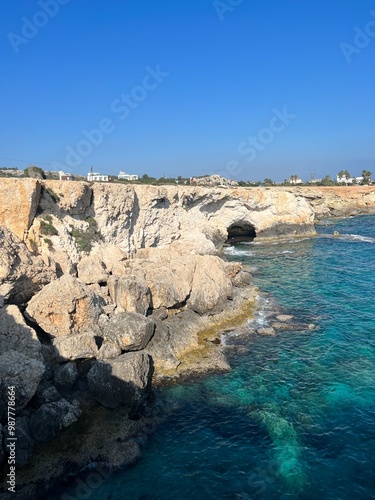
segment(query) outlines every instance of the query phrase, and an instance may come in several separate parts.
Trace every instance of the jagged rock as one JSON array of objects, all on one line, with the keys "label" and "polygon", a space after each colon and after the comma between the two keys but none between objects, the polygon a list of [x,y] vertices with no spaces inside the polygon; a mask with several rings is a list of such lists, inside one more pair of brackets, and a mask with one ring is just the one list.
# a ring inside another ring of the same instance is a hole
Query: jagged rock
[{"label": "jagged rock", "polygon": [[42,347],[35,331],[26,324],[23,316],[17,306],[13,305],[9,305],[0,309],[0,355],[10,350],[16,351],[23,354],[28,357],[42,360],[43,358],[41,353]]},{"label": "jagged rock", "polygon": [[240,288],[243,287],[251,285],[252,281],[252,276],[250,272],[246,270],[242,269],[233,277],[232,281],[233,285]]},{"label": "jagged rock", "polygon": [[265,327],[257,330],[257,333],[263,335],[270,335],[272,336],[276,334],[276,332],[274,328],[270,327]]},{"label": "jagged rock", "polygon": [[38,181],[30,179],[22,179],[22,180],[2,178],[0,186],[0,225],[9,228],[21,241],[24,237],[25,233],[29,228],[37,211],[41,189],[41,185]]},{"label": "jagged rock", "polygon": [[226,273],[224,263],[219,257],[206,255],[196,257],[196,264],[192,286],[192,290],[187,303],[189,308],[200,314],[208,313],[216,313],[222,311],[225,303],[232,294],[232,284]]},{"label": "jagged rock", "polygon": [[293,315],[279,314],[281,315],[277,315],[276,318],[279,322],[286,322],[292,320],[294,316]]},{"label": "jagged rock", "polygon": [[31,254],[23,242],[22,242],[8,229],[4,227],[0,227],[0,293],[8,303],[23,305],[36,293],[45,285],[57,277],[55,273],[51,268],[46,267],[42,259]]},{"label": "jagged rock", "polygon": [[111,317],[107,324],[103,328],[103,338],[107,341],[119,346],[122,351],[135,351],[144,349],[150,340],[154,332],[155,327],[155,323],[151,320],[139,314],[135,313],[124,312]]},{"label": "jagged rock", "polygon": [[176,355],[170,344],[170,334],[168,326],[162,321],[158,320],[154,320],[156,325],[154,334],[144,352],[148,353],[152,358],[154,367],[156,371],[161,371],[166,372],[170,370],[173,371],[180,365],[180,361]]},{"label": "jagged rock", "polygon": [[81,359],[91,359],[96,357],[98,353],[98,347],[95,340],[95,335],[91,333],[79,333],[81,334],[69,335],[68,337],[60,338],[56,338],[51,341],[55,349],[56,357],[59,362]]},{"label": "jagged rock", "polygon": [[111,342],[112,341],[104,341],[98,352],[97,359],[100,360],[112,359],[118,357],[121,353],[122,351],[119,345]]},{"label": "jagged rock", "polygon": [[34,395],[43,375],[45,368],[42,362],[28,357],[20,353],[11,350],[0,356],[0,414],[2,414],[6,407],[8,398],[8,387],[14,386],[16,395],[16,403],[15,407],[17,414],[24,408]]},{"label": "jagged rock", "polygon": [[46,332],[56,337],[65,337],[69,335],[98,330],[97,323],[100,315],[102,311],[101,306],[102,300],[86,285],[77,279],[69,275],[65,275],[47,286],[31,299],[26,310],[26,314],[29,319],[37,324]]},{"label": "jagged rock", "polygon": [[134,276],[111,276],[108,281],[108,287],[110,296],[114,303],[122,307],[125,311],[138,313],[144,315],[146,314],[150,306],[150,290],[145,281],[141,278]]},{"label": "jagged rock", "polygon": [[103,405],[109,408],[114,408],[121,405],[132,406],[143,399],[145,391],[149,386],[151,374],[151,365],[149,356],[142,353],[125,353],[114,360],[100,361],[96,361],[87,376],[89,389],[92,396]]},{"label": "jagged rock", "polygon": [[50,381],[42,380],[39,385],[31,403],[34,407],[38,408],[43,405],[49,403],[55,402],[60,400],[61,396],[54,385]]},{"label": "jagged rock", "polygon": [[77,266],[77,270],[79,279],[88,285],[92,284],[96,284],[103,283],[107,282],[109,274],[103,261],[97,254],[86,256],[81,259]]},{"label": "jagged rock", "polygon": [[236,277],[241,270],[242,268],[242,264],[239,262],[225,262],[224,267],[225,265],[225,270],[227,275],[230,280],[234,280],[232,279]]},{"label": "jagged rock", "polygon": [[[11,436],[17,438],[16,447],[16,467],[22,467],[28,464],[31,460],[32,456],[35,446],[35,442],[31,434],[31,432],[28,417],[22,417],[16,418],[15,425],[15,436]],[[5,438],[9,437],[8,429],[6,426],[4,429]]]},{"label": "jagged rock", "polygon": [[42,406],[31,416],[30,426],[33,437],[40,442],[47,442],[54,438],[58,431],[68,426],[77,421],[81,413],[78,402],[74,400],[71,404],[63,398],[60,401],[49,403]]},{"label": "jagged rock", "polygon": [[57,389],[63,392],[70,391],[73,387],[76,381],[78,376],[78,372],[77,367],[75,362],[68,362],[60,367],[55,373],[54,378],[54,382]]}]

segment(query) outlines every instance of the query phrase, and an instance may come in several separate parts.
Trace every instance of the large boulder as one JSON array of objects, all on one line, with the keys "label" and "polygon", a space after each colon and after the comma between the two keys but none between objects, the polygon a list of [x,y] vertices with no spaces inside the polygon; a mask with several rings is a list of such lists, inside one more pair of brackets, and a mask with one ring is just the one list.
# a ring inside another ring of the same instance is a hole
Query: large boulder
[{"label": "large boulder", "polygon": [[153,365],[156,372],[162,372],[175,371],[180,364],[180,361],[176,355],[170,343],[171,339],[169,328],[165,322],[158,320],[154,320],[156,325],[155,332],[152,338],[146,348],[145,352],[149,354],[153,361]]},{"label": "large boulder", "polygon": [[142,315],[135,313],[124,312],[113,316],[110,319],[103,327],[103,337],[105,342],[109,342],[118,346],[123,351],[135,351],[144,349],[150,340],[154,332],[155,327],[155,323]]},{"label": "large boulder", "polygon": [[93,365],[88,374],[88,384],[90,393],[95,399],[108,408],[114,408],[123,405],[131,407],[140,403],[143,399],[146,389],[149,387],[151,375],[151,365],[149,356],[142,353],[126,353],[113,360],[101,361],[96,361]]},{"label": "large boulder", "polygon": [[91,359],[96,357],[98,353],[98,347],[95,340],[95,335],[91,333],[79,333],[81,334],[70,335],[63,338],[56,338],[52,340],[55,351],[56,357],[59,362],[70,361],[80,359]]},{"label": "large boulder", "polygon": [[128,276],[111,276],[108,281],[109,294],[114,303],[118,306],[129,312],[133,312],[145,315],[150,306],[150,290],[143,278],[132,275]]},{"label": "large boulder", "polygon": [[8,351],[13,350],[23,354],[28,357],[42,360],[42,346],[38,339],[36,332],[26,324],[23,316],[17,306],[13,305],[9,305],[3,308],[0,308],[0,355],[1,355]]},{"label": "large boulder", "polygon": [[69,275],[65,275],[46,286],[30,301],[26,310],[26,314],[29,319],[37,324],[46,332],[55,337],[63,337],[76,334],[85,333],[98,330],[97,323],[102,310],[101,306],[102,300],[86,285],[76,278]]},{"label": "large boulder", "polygon": [[108,279],[109,274],[103,261],[98,254],[84,256],[77,265],[78,278],[86,284],[93,284],[106,283]]},{"label": "large boulder", "polygon": [[68,362],[58,368],[54,375],[54,382],[57,389],[62,392],[70,391],[73,387],[76,381],[78,376],[78,372],[77,367],[75,362]]},{"label": "large boulder", "polygon": [[34,395],[42,378],[45,368],[42,362],[28,357],[16,351],[10,350],[0,356],[0,414],[5,414],[8,398],[8,387],[14,387],[15,393],[15,408],[17,414],[24,408]]},{"label": "large boulder", "polygon": [[24,243],[7,228],[0,227],[0,293],[8,303],[23,305],[44,286],[56,278],[56,272],[45,265],[41,258],[34,256],[27,248]]},{"label": "large boulder", "polygon": [[40,407],[31,417],[30,426],[33,437],[40,442],[47,442],[54,438],[57,433],[62,429],[69,426],[78,420],[81,413],[78,402],[74,400],[71,404],[64,399],[62,399],[56,402],[48,403]]},{"label": "large boulder", "polygon": [[218,257],[207,255],[196,257],[196,264],[192,286],[192,290],[187,303],[189,308],[200,314],[209,313],[214,314],[222,311],[226,302],[232,295],[232,285],[231,281],[227,275],[224,262]]}]

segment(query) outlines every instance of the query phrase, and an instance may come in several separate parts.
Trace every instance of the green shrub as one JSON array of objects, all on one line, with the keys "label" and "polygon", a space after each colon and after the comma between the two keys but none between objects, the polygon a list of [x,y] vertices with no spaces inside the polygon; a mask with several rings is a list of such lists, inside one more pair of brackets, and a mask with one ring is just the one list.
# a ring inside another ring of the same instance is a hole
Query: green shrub
[{"label": "green shrub", "polygon": [[97,228],[97,223],[95,219],[91,217],[87,217],[86,221],[89,225],[86,229],[74,228],[71,224],[71,234],[75,241],[77,248],[80,252],[89,253],[91,250],[94,243],[103,239],[103,238],[100,232]]},{"label": "green shrub", "polygon": [[40,222],[40,226],[41,234],[48,236],[58,235],[59,234],[57,230],[53,225],[52,223],[52,219],[50,219],[47,223],[44,219]]},{"label": "green shrub", "polygon": [[46,238],[45,237],[44,242],[47,244],[48,248],[48,249],[52,249],[53,247],[53,243],[50,239]]},{"label": "green shrub", "polygon": [[57,203],[60,201],[60,196],[56,193],[50,188],[45,188],[45,190],[56,204]]}]

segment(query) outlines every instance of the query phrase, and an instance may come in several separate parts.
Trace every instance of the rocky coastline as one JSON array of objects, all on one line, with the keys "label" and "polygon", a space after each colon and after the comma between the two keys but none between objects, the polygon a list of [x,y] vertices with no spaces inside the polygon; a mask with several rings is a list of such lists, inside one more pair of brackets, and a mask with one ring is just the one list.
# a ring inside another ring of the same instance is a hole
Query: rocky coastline
[{"label": "rocky coastline", "polygon": [[[18,498],[47,498],[49,489],[61,477],[70,477],[87,467],[100,467],[105,472],[137,461],[147,436],[162,417],[154,400],[153,387],[193,375],[230,370],[220,344],[221,332],[245,323],[254,313],[258,290],[253,286],[250,271],[238,263],[224,261],[222,253],[223,246],[234,239],[264,239],[315,235],[314,222],[322,217],[374,212],[375,188],[280,188],[228,189],[176,186],[140,186],[95,184],[24,179],[4,179],[0,191],[0,455],[2,482],[6,491],[9,451],[6,444],[11,435],[7,412],[8,388],[13,386],[16,396],[17,478]],[[281,317],[273,328],[282,330],[285,319]]]}]

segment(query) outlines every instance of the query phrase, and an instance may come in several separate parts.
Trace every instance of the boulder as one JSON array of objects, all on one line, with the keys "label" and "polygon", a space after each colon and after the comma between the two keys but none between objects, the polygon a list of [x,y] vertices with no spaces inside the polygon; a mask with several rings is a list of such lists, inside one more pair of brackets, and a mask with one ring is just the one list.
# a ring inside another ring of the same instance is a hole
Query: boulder
[{"label": "boulder", "polygon": [[76,278],[69,275],[65,275],[46,286],[36,295],[31,299],[26,310],[26,314],[29,319],[37,324],[46,332],[55,337],[65,337],[70,335],[89,332],[98,330],[97,323],[100,315],[102,311],[101,306],[102,300],[86,285]]},{"label": "boulder", "polygon": [[187,303],[189,308],[200,314],[209,313],[214,314],[222,311],[226,302],[232,295],[232,284],[227,275],[224,263],[219,257],[208,255],[196,256],[196,265],[193,280],[191,293]]},{"label": "boulder", "polygon": [[16,351],[10,350],[0,356],[0,414],[5,414],[7,406],[8,396],[8,387],[15,387],[15,408],[17,414],[24,408],[34,395],[42,378],[45,368],[42,362],[28,357]]},{"label": "boulder", "polygon": [[[28,464],[31,460],[32,456],[35,446],[35,442],[31,434],[31,432],[28,417],[22,417],[16,418],[15,425],[15,436],[11,436],[17,438],[16,451],[16,467],[22,467]],[[8,429],[6,426],[4,429],[5,438],[9,437]]]},{"label": "boulder", "polygon": [[112,300],[117,306],[121,306],[125,311],[139,313],[145,316],[150,306],[150,290],[145,280],[140,277],[129,275],[131,276],[111,276],[108,281],[109,294]]},{"label": "boulder", "polygon": [[54,376],[54,382],[57,389],[63,392],[70,391],[73,387],[76,381],[78,376],[78,372],[77,367],[75,362],[68,362],[57,369]]},{"label": "boulder", "polygon": [[81,334],[69,335],[68,337],[60,338],[56,338],[51,341],[55,349],[56,358],[59,362],[70,361],[80,359],[91,359],[96,357],[98,353],[98,347],[95,340],[95,335],[91,333],[79,333]]},{"label": "boulder", "polygon": [[112,316],[110,319],[103,327],[103,336],[104,340],[118,346],[122,351],[135,351],[144,349],[150,340],[154,332],[155,326],[154,322],[140,314],[127,312],[125,312]]},{"label": "boulder", "polygon": [[156,372],[160,372],[175,371],[180,364],[180,361],[176,355],[170,344],[170,334],[168,326],[163,321],[155,320],[156,327],[155,328],[155,333],[144,351],[150,355],[153,361],[153,365]]},{"label": "boulder", "polygon": [[28,357],[40,360],[43,359],[41,352],[42,348],[35,331],[25,323],[24,317],[16,305],[9,305],[0,309],[0,355],[11,350],[21,353]]},{"label": "boulder", "polygon": [[33,437],[40,442],[47,442],[54,438],[59,431],[77,421],[81,413],[78,402],[75,400],[71,403],[62,398],[60,401],[49,403],[42,406],[32,415],[30,422],[30,426]]},{"label": "boulder", "polygon": [[107,282],[109,274],[106,269],[105,265],[101,258],[96,254],[83,257],[77,265],[77,270],[79,279],[88,285],[92,284],[96,284],[103,283]]},{"label": "boulder", "polygon": [[7,228],[0,227],[0,293],[8,303],[23,305],[45,285],[56,278],[56,273],[50,268],[46,266],[41,258],[35,256],[27,249],[26,245],[22,242]]},{"label": "boulder", "polygon": [[97,357],[98,360],[102,360],[111,359],[118,357],[120,355],[122,351],[118,344],[115,344],[110,341],[105,340],[99,350]]},{"label": "boulder", "polygon": [[55,402],[60,400],[61,396],[54,385],[50,381],[42,380],[38,387],[36,392],[30,404],[34,407],[37,408],[45,404]]},{"label": "boulder", "polygon": [[106,244],[104,245],[99,245],[94,248],[91,253],[91,256],[96,256],[104,265],[107,272],[111,274],[116,274],[116,269],[124,269],[124,264],[127,259],[127,254],[123,251],[117,246],[112,244]]},{"label": "boulder", "polygon": [[109,408],[114,408],[123,405],[130,407],[141,402],[149,386],[151,374],[151,367],[150,358],[147,354],[141,353],[125,353],[114,360],[100,361],[95,361],[87,377],[89,390],[92,396],[103,405]]}]

